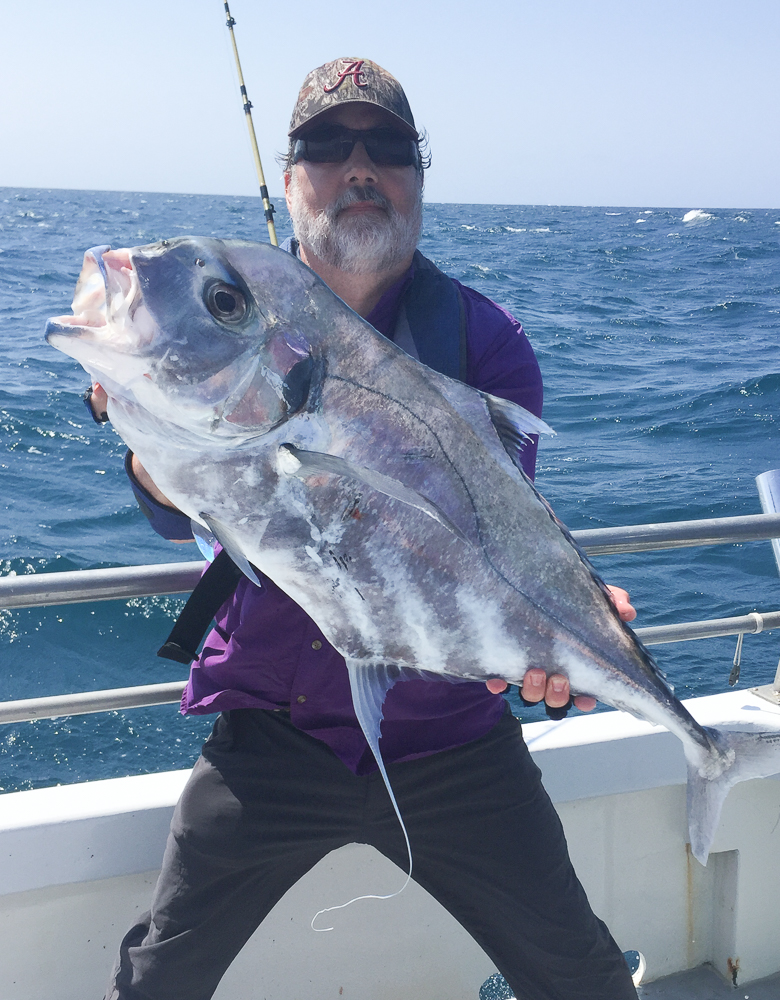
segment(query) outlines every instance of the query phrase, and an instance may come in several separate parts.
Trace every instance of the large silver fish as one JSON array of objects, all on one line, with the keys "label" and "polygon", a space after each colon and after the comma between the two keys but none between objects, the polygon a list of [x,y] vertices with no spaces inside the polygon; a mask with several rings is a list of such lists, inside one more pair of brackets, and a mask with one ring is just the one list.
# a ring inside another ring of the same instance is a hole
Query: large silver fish
[{"label": "large silver fish", "polygon": [[384,775],[379,745],[382,702],[391,683],[419,670],[472,681],[498,677],[519,684],[530,665],[567,675],[571,688],[673,731],[683,742],[689,770],[689,828],[693,854],[705,863],[726,793],[736,781],[780,772],[780,732],[722,732],[700,726],[675,698],[648,654],[619,618],[602,582],[519,467],[518,456],[528,435],[549,430],[542,421],[520,408],[444,377],[415,361],[361,319],[295,258],[266,244],[184,237],[130,250],[88,250],[73,302],[73,315],[50,320],[48,342],[78,360],[109,392],[108,417],[163,492],[205,532],[212,532],[250,577],[257,566],[307,611],[347,661],[356,712]]}]

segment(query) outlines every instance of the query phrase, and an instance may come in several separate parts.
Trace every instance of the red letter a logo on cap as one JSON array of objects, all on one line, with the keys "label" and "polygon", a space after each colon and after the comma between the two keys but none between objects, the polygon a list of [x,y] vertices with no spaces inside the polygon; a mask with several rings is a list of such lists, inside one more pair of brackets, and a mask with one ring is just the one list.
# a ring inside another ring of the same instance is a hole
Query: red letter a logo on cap
[{"label": "red letter a logo on cap", "polygon": [[339,74],[337,81],[334,86],[330,87],[324,86],[324,92],[329,93],[337,90],[344,82],[346,78],[351,76],[355,86],[362,87],[367,87],[369,84],[361,82],[360,77],[362,67],[364,60],[359,60],[348,64],[347,68]]}]

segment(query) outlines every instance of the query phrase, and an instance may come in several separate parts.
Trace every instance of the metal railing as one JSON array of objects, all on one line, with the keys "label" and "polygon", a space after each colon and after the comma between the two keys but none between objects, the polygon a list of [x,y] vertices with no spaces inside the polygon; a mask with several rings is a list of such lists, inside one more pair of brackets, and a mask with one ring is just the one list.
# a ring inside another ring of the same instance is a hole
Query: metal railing
[{"label": "metal railing", "polygon": [[780,514],[751,515],[606,528],[578,530],[571,532],[576,541],[591,556],[651,551],[675,548],[748,542],[780,538]]},{"label": "metal railing", "polygon": [[[120,599],[166,594],[186,593],[193,589],[206,564],[202,561],[150,565],[7,577],[0,578],[0,609],[13,609],[49,605]],[[576,530],[571,535],[589,556],[643,552],[684,547],[740,543],[780,538],[780,514],[753,515],[607,528]]]},{"label": "metal railing", "polygon": [[[187,593],[196,585],[205,565],[203,561],[8,577],[0,578],[0,609],[18,609],[50,605],[133,598],[165,594]],[[572,531],[573,538],[590,556],[651,551],[693,546],[740,543],[780,538],[780,513]],[[0,703],[0,724],[179,702],[186,680],[167,683],[20,700]],[[646,645],[755,633],[780,627],[780,611],[762,613],[755,612],[735,617],[635,629],[635,634]]]},{"label": "metal railing", "polygon": [[192,591],[205,567],[205,561],[199,561],[38,574],[0,578],[0,609],[17,609],[41,606],[67,604],[185,593]]},{"label": "metal railing", "polygon": [[27,699],[0,703],[0,723],[15,723],[125,709],[175,703],[180,701],[186,682],[182,680],[165,683]]}]

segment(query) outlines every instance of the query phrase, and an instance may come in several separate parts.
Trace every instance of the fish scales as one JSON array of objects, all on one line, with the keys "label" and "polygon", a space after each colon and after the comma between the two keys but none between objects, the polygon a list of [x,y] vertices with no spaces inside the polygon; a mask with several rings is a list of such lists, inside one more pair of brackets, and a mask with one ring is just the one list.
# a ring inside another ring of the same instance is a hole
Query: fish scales
[{"label": "fish scales", "polygon": [[388,688],[405,677],[435,674],[458,680],[501,678],[520,684],[530,665],[565,674],[572,688],[672,730],[682,741],[689,767],[689,828],[694,856],[705,862],[727,790],[735,781],[780,771],[780,733],[736,733],[702,728],[675,697],[632,631],[620,621],[603,583],[519,466],[518,451],[529,434],[549,431],[544,422],[511,403],[497,400],[426,368],[376,332],[294,257],[266,245],[185,237],[131,250],[88,250],[70,315],[49,321],[48,341],[77,359],[107,389],[109,419],[160,488],[202,530],[210,530],[248,574],[257,566],[306,610],[347,662],[357,716],[387,782],[380,750],[381,705]]}]

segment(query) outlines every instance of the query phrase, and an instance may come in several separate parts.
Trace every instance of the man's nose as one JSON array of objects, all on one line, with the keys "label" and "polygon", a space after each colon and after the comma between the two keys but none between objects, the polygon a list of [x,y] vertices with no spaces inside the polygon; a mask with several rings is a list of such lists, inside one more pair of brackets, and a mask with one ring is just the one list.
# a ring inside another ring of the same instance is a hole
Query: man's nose
[{"label": "man's nose", "polygon": [[368,155],[364,145],[362,141],[356,142],[350,155],[345,164],[348,183],[355,184],[376,183],[376,170],[375,165]]}]

